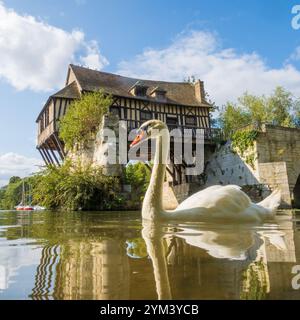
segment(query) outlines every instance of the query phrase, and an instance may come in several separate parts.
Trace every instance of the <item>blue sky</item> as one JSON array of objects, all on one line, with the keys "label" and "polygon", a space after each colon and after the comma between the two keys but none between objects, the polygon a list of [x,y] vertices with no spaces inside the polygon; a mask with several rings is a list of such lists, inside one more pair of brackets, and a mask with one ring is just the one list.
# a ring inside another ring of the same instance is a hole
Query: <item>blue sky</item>
[{"label": "blue sky", "polygon": [[68,63],[77,63],[110,72],[115,72],[130,76],[153,78],[180,81],[192,74],[205,81],[206,88],[213,99],[219,104],[232,100],[247,90],[259,94],[268,94],[278,85],[282,85],[300,97],[300,30],[294,30],[291,26],[291,8],[300,1],[276,0],[257,0],[247,1],[233,0],[187,1],[87,0],[22,0],[1,0],[0,6],[0,186],[13,174],[25,175],[33,170],[38,162],[39,155],[35,149],[36,128],[35,119],[43,104],[50,94],[62,87],[66,74]]}]

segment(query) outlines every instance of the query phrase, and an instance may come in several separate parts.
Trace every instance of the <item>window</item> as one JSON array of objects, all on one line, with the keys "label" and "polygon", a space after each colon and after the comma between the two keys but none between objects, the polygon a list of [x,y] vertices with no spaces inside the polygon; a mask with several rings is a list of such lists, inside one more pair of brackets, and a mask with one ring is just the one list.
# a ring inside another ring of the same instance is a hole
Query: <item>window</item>
[{"label": "window", "polygon": [[175,117],[167,116],[166,121],[167,125],[171,125],[176,126],[178,124],[178,120],[177,117]]},{"label": "window", "polygon": [[135,89],[135,95],[138,96],[146,96],[147,88],[148,87],[137,86]]},{"label": "window", "polygon": [[152,113],[148,111],[141,111],[140,114],[140,120],[143,121],[151,120],[152,118]]},{"label": "window", "polygon": [[119,116],[119,110],[121,110],[117,107],[110,107],[110,112],[114,115]]},{"label": "window", "polygon": [[185,116],[185,125],[192,126],[196,126],[197,124],[197,120],[195,116]]},{"label": "window", "polygon": [[148,86],[143,83],[143,82],[139,80],[139,81],[136,82],[129,90],[130,93],[136,96],[140,96],[143,97],[147,95]]},{"label": "window", "polygon": [[161,100],[165,100],[166,99],[165,92],[156,92],[156,99]]}]

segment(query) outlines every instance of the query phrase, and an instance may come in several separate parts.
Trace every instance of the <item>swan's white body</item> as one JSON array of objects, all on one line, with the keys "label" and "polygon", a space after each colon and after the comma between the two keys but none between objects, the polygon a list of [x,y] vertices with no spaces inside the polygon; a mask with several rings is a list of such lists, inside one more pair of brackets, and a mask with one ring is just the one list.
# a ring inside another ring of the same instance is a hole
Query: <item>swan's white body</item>
[{"label": "swan's white body", "polygon": [[156,150],[150,183],[145,196],[142,209],[142,215],[144,219],[153,220],[169,220],[192,221],[200,221],[214,219],[218,219],[235,220],[243,222],[257,221],[257,223],[273,216],[280,203],[281,197],[279,190],[274,191],[271,195],[261,202],[257,204],[251,202],[250,198],[237,186],[233,185],[221,186],[212,186],[196,193],[184,201],[173,211],[167,211],[163,210],[162,200],[163,186],[167,161],[170,135],[164,123],[158,120],[150,120],[144,125],[148,127],[153,124],[154,128],[160,127],[160,133],[156,137]]}]

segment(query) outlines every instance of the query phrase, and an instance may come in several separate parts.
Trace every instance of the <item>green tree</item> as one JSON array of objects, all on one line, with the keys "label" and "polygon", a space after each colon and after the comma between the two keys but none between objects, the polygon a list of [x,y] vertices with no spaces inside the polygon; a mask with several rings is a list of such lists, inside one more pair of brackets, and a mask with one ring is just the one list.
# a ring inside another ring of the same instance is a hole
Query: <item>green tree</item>
[{"label": "green tree", "polygon": [[21,181],[21,178],[17,176],[12,176],[9,180],[9,184],[14,183]]},{"label": "green tree", "polygon": [[299,110],[299,100],[293,98],[292,94],[281,87],[276,87],[274,94],[267,99],[267,108],[269,117],[269,121],[275,125],[280,125],[290,127],[294,127],[296,124],[293,118],[293,114]]},{"label": "green tree", "polygon": [[219,123],[226,136],[229,137],[238,129],[251,123],[260,124],[264,122],[287,127],[299,127],[300,123],[300,100],[293,97],[293,95],[288,91],[281,87],[277,87],[270,96],[257,96],[246,93],[238,99],[237,103],[228,102],[222,109],[220,113]]},{"label": "green tree", "polygon": [[231,103],[227,103],[226,107],[221,111],[220,117],[219,119],[220,125],[223,130],[226,137],[230,137],[232,134],[234,132],[239,128],[251,122],[251,118],[250,114],[244,111],[241,107]]},{"label": "green tree", "polygon": [[[2,193],[0,206],[1,208],[6,210],[10,210],[14,209],[14,207],[20,203],[22,196],[22,181],[21,179],[15,182],[11,182],[3,189]],[[14,180],[15,179],[11,180],[14,181]]]},{"label": "green tree", "polygon": [[33,176],[27,177],[23,179],[14,176],[9,179],[8,185],[0,189],[0,209],[13,210],[21,201],[22,199],[23,181],[24,183],[26,201],[26,204],[37,204],[32,201],[32,190],[36,185],[37,180],[38,176],[34,174]]},{"label": "green tree", "polygon": [[60,122],[60,137],[64,142],[68,149],[72,149],[76,146],[84,145],[88,140],[94,138],[103,119],[103,115],[107,113],[110,105],[112,104],[112,98],[106,95],[101,91],[85,94],[84,94],[82,98],[73,102],[69,107],[67,112]]},{"label": "green tree", "polygon": [[4,187],[0,188],[0,210],[3,209],[4,209],[3,204],[3,200],[5,195],[6,189],[7,188]]}]

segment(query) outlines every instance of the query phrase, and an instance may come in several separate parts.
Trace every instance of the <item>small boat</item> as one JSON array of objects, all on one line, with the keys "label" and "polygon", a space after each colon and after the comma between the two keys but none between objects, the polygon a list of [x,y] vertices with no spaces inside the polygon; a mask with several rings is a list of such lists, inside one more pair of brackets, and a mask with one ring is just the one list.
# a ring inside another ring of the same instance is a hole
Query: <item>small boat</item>
[{"label": "small boat", "polygon": [[34,211],[34,207],[30,206],[26,206],[18,205],[16,208],[17,211]]},{"label": "small boat", "polygon": [[[17,211],[36,211],[45,210],[45,208],[44,207],[36,206],[26,205],[26,193],[24,180],[23,179],[22,192],[22,199],[20,204],[15,207]],[[30,190],[28,196],[30,202],[31,197],[30,194]]]}]

